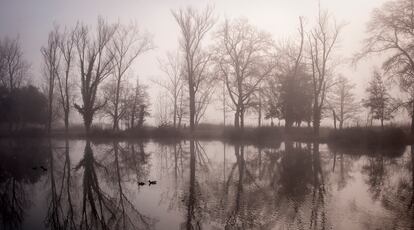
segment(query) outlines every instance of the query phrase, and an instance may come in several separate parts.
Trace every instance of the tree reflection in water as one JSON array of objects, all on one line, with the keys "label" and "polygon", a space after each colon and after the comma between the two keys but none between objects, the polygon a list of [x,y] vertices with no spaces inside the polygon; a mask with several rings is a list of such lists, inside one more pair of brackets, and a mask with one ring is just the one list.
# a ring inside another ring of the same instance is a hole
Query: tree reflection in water
[{"label": "tree reflection in water", "polygon": [[[207,191],[204,191],[200,184],[197,180],[196,171],[198,166],[200,171],[204,173],[208,173],[209,167],[208,163],[209,161],[205,153],[203,148],[200,143],[194,140],[189,140],[190,146],[189,154],[190,152],[189,167],[189,181],[187,193],[184,200],[187,207],[186,208],[187,212],[186,217],[185,228],[189,230],[192,229],[202,229],[202,222],[205,218],[204,214],[206,211],[206,203],[204,195],[206,195]],[[182,224],[182,228],[184,227]]]},{"label": "tree reflection in water", "polygon": [[403,154],[403,149],[394,150],[381,153],[373,152],[363,167],[363,171],[366,175],[371,196],[374,201],[380,201],[383,207],[390,212],[388,217],[382,220],[384,226],[388,226],[393,229],[414,229],[414,210],[413,206],[414,194],[414,146],[410,146],[410,152],[404,155],[398,159],[394,159],[393,156],[399,156]]},{"label": "tree reflection in water", "polygon": [[[189,176],[188,183],[183,183],[184,202],[186,209],[186,222],[181,227],[187,229],[203,229],[203,224],[228,229],[238,228],[243,229],[269,229],[275,226],[283,226],[287,228],[310,229],[321,229],[328,228],[327,224],[326,201],[327,192],[325,187],[324,172],[320,158],[318,144],[305,146],[300,144],[290,142],[286,143],[284,149],[265,148],[253,149],[240,144],[234,145],[234,161],[226,162],[226,158],[222,159],[223,170],[217,170],[218,166],[211,163],[201,149],[202,144],[195,141],[189,141]],[[216,175],[220,173],[224,175]]]},{"label": "tree reflection in water", "polygon": [[[39,204],[30,209],[32,199],[27,186],[37,182],[47,186],[47,216],[40,216],[49,229],[149,229],[175,227],[169,225],[171,220],[184,229],[344,229],[354,217],[358,218],[353,227],[357,228],[414,229],[414,194],[414,148],[376,151],[363,149],[348,150],[312,143],[299,143],[286,140],[283,145],[274,147],[256,147],[239,143],[222,145],[218,142],[200,142],[192,140],[157,145],[151,142],[149,153],[144,143],[112,141],[99,144],[88,141],[74,142],[82,144],[80,153],[69,140],[55,141],[38,144],[0,142],[9,146],[0,148],[0,185],[1,229],[21,229],[27,209],[38,211],[35,207],[44,208]],[[156,186],[139,186],[138,181],[159,180]],[[34,165],[45,165],[48,171],[32,170]],[[159,219],[161,223],[156,225],[154,219]],[[352,194],[355,190],[362,194]]]},{"label": "tree reflection in water", "polygon": [[[74,210],[72,199],[72,194],[74,191],[74,187],[72,184],[71,168],[72,169],[69,150],[69,140],[66,139],[62,157],[60,154],[59,148],[54,148],[50,140],[48,143],[49,165],[49,175],[51,190],[50,199],[46,219],[45,221],[46,225],[52,229],[76,229]],[[63,166],[59,165],[63,162]],[[61,173],[60,180],[58,178]],[[61,167],[63,171],[60,171]]]},{"label": "tree reflection in water", "polygon": [[[106,159],[109,163],[104,160],[96,160],[90,141],[86,141],[83,157],[76,166],[72,169],[70,161],[68,143],[66,140],[65,145],[64,161],[50,144],[49,153],[50,166],[49,175],[50,179],[51,193],[46,223],[51,229],[149,229],[153,228],[153,221],[149,218],[141,214],[125,192],[125,176],[131,172],[135,172],[137,179],[141,177],[140,173],[144,170],[136,168],[141,165],[133,163],[138,161],[145,162],[145,153],[141,145],[139,154],[130,151],[134,151],[135,147],[130,146],[122,147],[120,143],[114,142],[113,143]],[[72,181],[72,174],[76,174],[82,181]],[[81,192],[81,194],[72,195],[78,188]],[[110,192],[109,188],[114,188],[114,191]],[[81,200],[74,200],[73,197],[79,198]],[[59,165],[60,162],[64,162],[63,166]],[[128,170],[127,174],[121,171]],[[142,159],[134,159],[139,157]]]},{"label": "tree reflection in water", "polygon": [[[226,157],[222,161],[223,170],[213,170],[218,168],[210,163],[208,159],[200,150],[202,145],[195,141],[190,141],[189,146],[190,150],[189,167],[189,182],[183,184],[184,199],[186,207],[186,221],[182,228],[191,229],[201,229],[204,222],[214,226],[221,226],[227,229],[239,228],[243,229],[270,228],[275,225],[286,223],[288,228],[294,224],[300,229],[310,228],[314,229],[326,227],[325,191],[324,179],[317,146],[311,153],[310,148],[299,144],[287,143],[284,150],[264,149],[259,148],[257,152],[249,148],[246,153],[246,146],[239,144],[234,145],[234,156],[235,162],[226,163]],[[311,213],[306,210],[308,206],[303,203],[312,204]],[[305,220],[305,215],[309,215],[309,221]],[[223,176],[213,175],[222,172]],[[221,182],[213,180],[223,178]],[[294,210],[288,210],[291,206]]]},{"label": "tree reflection in water", "polygon": [[0,229],[10,230],[19,229],[22,227],[22,223],[25,218],[25,213],[31,204],[28,186],[32,185],[38,181],[43,173],[42,171],[32,170],[33,166],[38,165],[44,165],[48,156],[44,155],[46,147],[42,141],[18,140],[0,140]]}]

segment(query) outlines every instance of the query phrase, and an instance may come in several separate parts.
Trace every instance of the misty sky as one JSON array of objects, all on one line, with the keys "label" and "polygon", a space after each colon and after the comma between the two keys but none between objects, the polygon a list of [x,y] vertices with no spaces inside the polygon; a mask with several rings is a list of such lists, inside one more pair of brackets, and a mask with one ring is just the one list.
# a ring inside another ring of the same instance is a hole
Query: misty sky
[{"label": "misty sky", "polygon": [[[171,10],[189,5],[199,8],[212,3],[215,7],[215,13],[219,20],[218,25],[226,18],[244,17],[258,27],[271,33],[275,41],[284,40],[297,35],[298,17],[304,15],[306,28],[310,28],[318,11],[318,0],[220,0],[215,1],[165,0],[122,0],[118,1],[100,0],[76,0],[72,1],[54,0],[0,0],[0,37],[8,36],[13,37],[19,35],[26,58],[32,65],[32,78],[39,79],[40,74],[41,58],[40,47],[47,42],[48,33],[56,23],[62,27],[75,25],[78,20],[91,25],[95,23],[100,14],[110,21],[120,21],[125,23],[136,21],[142,30],[152,34],[154,43],[157,48],[138,58],[133,68],[145,83],[152,85],[150,79],[159,78],[162,74],[159,70],[157,58],[164,58],[166,51],[174,51],[178,45],[178,28],[171,14]],[[340,36],[340,45],[337,51],[344,61],[358,51],[365,36],[366,23],[369,19],[372,10],[382,5],[385,0],[320,0],[321,8],[329,10],[331,14],[335,16],[338,22],[343,22],[347,24]],[[360,96],[364,95],[364,91],[374,65],[379,65],[378,59],[362,62],[355,68],[346,63],[338,67],[337,72],[343,74],[357,84],[356,92]],[[208,112],[206,120],[212,122],[222,120],[221,113],[214,111],[218,106],[212,105]],[[158,96],[153,86],[151,91],[151,98]],[[37,84],[35,79],[32,83]]]}]

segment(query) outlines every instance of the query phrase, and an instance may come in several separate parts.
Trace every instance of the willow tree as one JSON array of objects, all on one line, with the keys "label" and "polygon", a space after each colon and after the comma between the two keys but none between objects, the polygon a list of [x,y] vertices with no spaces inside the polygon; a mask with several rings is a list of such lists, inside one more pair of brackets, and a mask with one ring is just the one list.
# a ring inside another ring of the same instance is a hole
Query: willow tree
[{"label": "willow tree", "polygon": [[185,9],[180,9],[176,11],[171,11],[180,29],[180,46],[184,61],[184,77],[187,83],[189,96],[189,104],[190,126],[191,131],[194,131],[196,123],[196,97],[202,82],[207,80],[204,73],[207,66],[210,62],[211,57],[203,50],[202,43],[208,32],[213,26],[215,22],[213,15],[213,9],[211,6],[207,6],[204,10],[198,11],[193,8],[189,7]]},{"label": "willow tree", "polygon": [[215,60],[219,70],[220,74],[224,79],[228,94],[235,109],[234,123],[235,127],[243,129],[244,125],[244,117],[246,110],[250,103],[254,92],[258,89],[260,83],[271,74],[276,65],[274,61],[272,51],[273,43],[270,34],[259,30],[252,25],[245,19],[236,19],[234,20],[226,20],[218,31],[216,35]]},{"label": "willow tree", "polygon": [[356,55],[356,60],[369,56],[383,54],[384,60],[382,67],[386,75],[390,76],[399,82],[400,89],[408,95],[408,99],[405,103],[411,116],[411,133],[414,133],[414,48],[413,44],[414,34],[414,0],[397,0],[395,1],[389,1],[383,4],[382,7],[378,8],[373,11],[367,27],[369,36],[365,39],[363,51]]},{"label": "willow tree", "polygon": [[99,17],[95,33],[93,33],[89,27],[85,25],[79,25],[75,33],[75,41],[79,64],[80,88],[83,105],[75,103],[75,107],[82,116],[84,122],[86,133],[89,134],[94,115],[99,110],[104,107],[105,103],[103,102],[97,102],[97,95],[99,86],[110,74],[112,70],[112,66],[113,56],[109,49],[109,45],[112,40],[117,27],[108,23]]}]

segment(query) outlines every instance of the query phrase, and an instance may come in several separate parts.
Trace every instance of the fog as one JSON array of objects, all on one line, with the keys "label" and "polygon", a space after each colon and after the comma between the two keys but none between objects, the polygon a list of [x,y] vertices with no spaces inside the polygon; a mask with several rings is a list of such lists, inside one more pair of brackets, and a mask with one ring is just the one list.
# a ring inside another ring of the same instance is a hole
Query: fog
[{"label": "fog", "polygon": [[[279,0],[239,1],[235,0],[221,1],[153,1],[131,0],[119,2],[113,1],[20,1],[2,0],[0,4],[0,37],[8,36],[12,37],[19,36],[25,57],[32,64],[30,81],[36,85],[40,85],[41,65],[41,59],[40,47],[47,43],[47,34],[55,25],[72,27],[78,20],[90,25],[95,24],[98,16],[102,16],[109,21],[120,21],[126,23],[132,21],[137,22],[141,30],[149,32],[153,37],[155,49],[140,56],[133,65],[133,74],[139,76],[142,81],[150,86],[150,97],[154,98],[159,94],[156,86],[152,83],[152,79],[158,79],[162,76],[157,59],[165,57],[165,52],[177,50],[179,33],[176,23],[170,12],[181,7],[192,6],[196,8],[202,8],[209,4],[213,4],[218,22],[206,39],[205,46],[208,46],[211,35],[225,18],[229,19],[243,17],[248,19],[250,23],[270,33],[276,42],[285,41],[297,35],[298,25],[298,17],[303,15],[305,28],[310,27],[318,12],[318,3],[322,9],[327,9],[336,19],[340,23],[347,23],[340,35],[338,48],[335,52],[341,60],[335,71],[344,75],[357,84],[355,92],[359,97],[363,97],[373,67],[381,65],[380,58],[372,58],[364,60],[354,67],[348,60],[361,48],[361,43],[365,37],[366,23],[369,19],[373,9],[382,5],[383,0],[369,0],[361,1],[357,0],[345,1],[336,0],[312,1],[303,0],[283,1]],[[217,110],[217,106],[211,105],[208,109],[204,121],[218,123],[222,120],[221,113]],[[407,118],[398,116],[395,122],[401,122]],[[154,111],[153,104],[150,111]],[[149,119],[150,124],[155,122]]]}]

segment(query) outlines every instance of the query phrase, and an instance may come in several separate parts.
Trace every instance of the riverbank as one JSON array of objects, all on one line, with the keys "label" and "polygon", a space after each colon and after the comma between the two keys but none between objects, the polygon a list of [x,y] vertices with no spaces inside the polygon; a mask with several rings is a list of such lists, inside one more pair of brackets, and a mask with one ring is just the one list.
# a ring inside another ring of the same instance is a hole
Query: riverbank
[{"label": "riverbank", "polygon": [[[200,140],[223,140],[229,142],[243,142],[244,144],[267,145],[274,143],[279,143],[284,140],[288,139],[292,141],[305,142],[310,142],[317,141],[321,143],[330,143],[341,146],[357,146],[361,147],[384,146],[396,146],[401,145],[414,144],[414,137],[408,133],[408,129],[396,127],[386,127],[382,129],[379,127],[358,127],[346,128],[342,130],[337,130],[327,127],[321,127],[319,139],[314,137],[312,128],[306,127],[293,127],[288,135],[285,131],[284,127],[245,127],[243,131],[230,126],[222,127],[224,126],[209,124],[200,124],[192,136],[188,128],[177,129],[172,127],[145,127],[138,129],[131,129],[113,132],[111,129],[105,129],[96,127],[92,128],[90,135],[87,136],[82,127],[72,127],[66,135],[63,129],[54,129],[51,136],[55,138],[63,138],[67,137],[72,138],[109,139],[154,139],[166,141],[173,141],[194,138]],[[41,128],[31,128],[12,133],[4,132],[0,132],[0,137],[47,137],[46,133]]]}]

